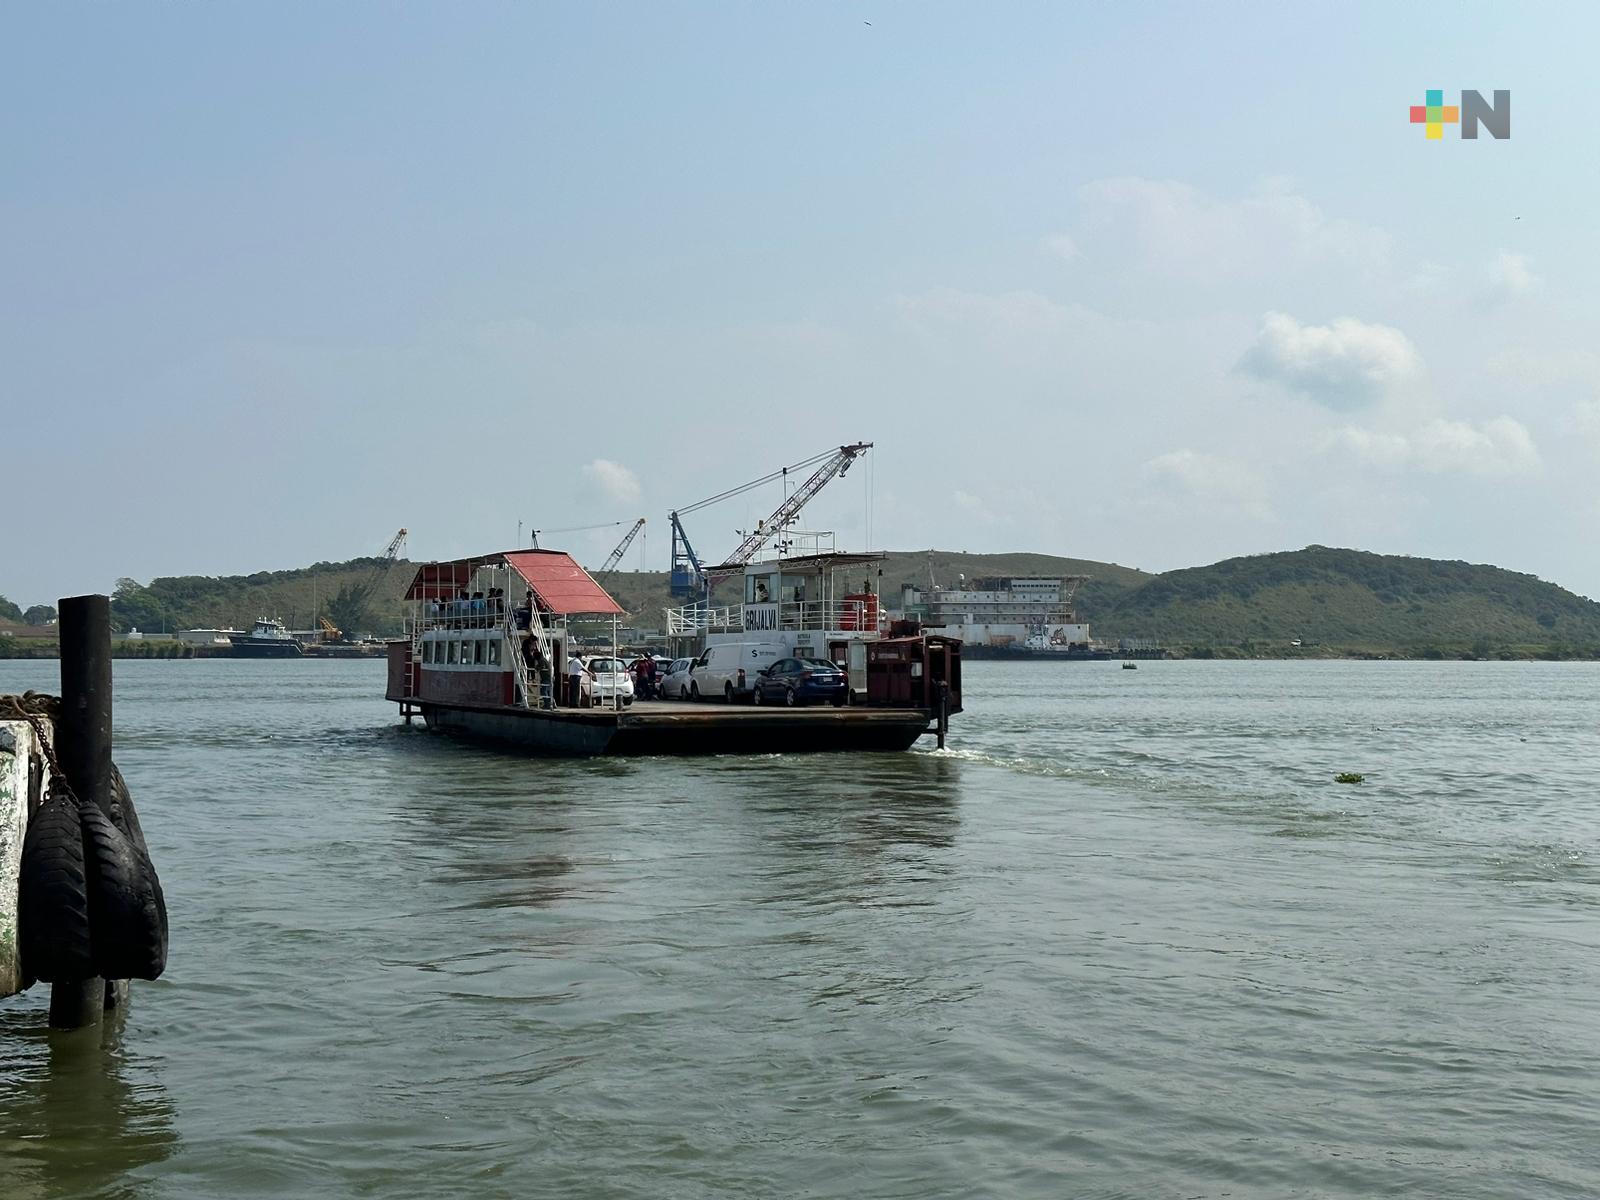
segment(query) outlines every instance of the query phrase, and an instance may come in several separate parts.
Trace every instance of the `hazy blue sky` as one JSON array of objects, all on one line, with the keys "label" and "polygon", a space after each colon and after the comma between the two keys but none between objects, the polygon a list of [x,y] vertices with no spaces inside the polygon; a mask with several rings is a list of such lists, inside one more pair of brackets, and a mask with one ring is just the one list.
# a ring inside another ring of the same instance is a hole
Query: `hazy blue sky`
[{"label": "hazy blue sky", "polygon": [[[519,519],[548,529],[647,515],[649,566],[666,561],[665,512],[842,440],[875,440],[873,462],[824,495],[805,520],[859,546],[870,494],[876,546],[1046,551],[1163,569],[1312,542],[1503,564],[1600,596],[1600,344],[1600,187],[1588,95],[1600,21],[1593,6],[678,4],[3,4],[0,32],[0,438],[7,509],[28,519],[0,562],[0,592],[25,605],[157,574],[246,572],[374,553],[404,524],[414,559],[510,546]],[[1513,138],[1427,142],[1406,114],[1427,88],[1512,90]],[[774,491],[696,515],[690,532],[711,557],[779,498]],[[620,530],[556,538],[596,562]]]}]

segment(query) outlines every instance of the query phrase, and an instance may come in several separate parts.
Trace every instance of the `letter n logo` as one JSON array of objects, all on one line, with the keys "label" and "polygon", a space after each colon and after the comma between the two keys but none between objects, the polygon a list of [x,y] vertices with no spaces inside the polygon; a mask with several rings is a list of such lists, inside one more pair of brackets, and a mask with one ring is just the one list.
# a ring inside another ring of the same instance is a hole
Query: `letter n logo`
[{"label": "letter n logo", "polygon": [[1486,104],[1480,92],[1463,90],[1461,94],[1460,117],[1460,138],[1465,139],[1477,139],[1480,122],[1494,139],[1501,140],[1510,138],[1511,108],[1508,90],[1495,90],[1493,106]]}]

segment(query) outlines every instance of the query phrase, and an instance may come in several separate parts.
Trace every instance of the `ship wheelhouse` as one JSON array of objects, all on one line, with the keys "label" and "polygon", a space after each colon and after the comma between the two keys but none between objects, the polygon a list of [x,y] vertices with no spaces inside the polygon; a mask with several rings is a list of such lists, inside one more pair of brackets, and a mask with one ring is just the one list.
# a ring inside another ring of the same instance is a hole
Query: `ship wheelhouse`
[{"label": "ship wheelhouse", "polygon": [[[828,552],[768,559],[710,571],[711,598],[666,611],[667,632],[676,653],[686,653],[727,641],[760,641],[782,644],[790,655],[836,659],[846,644],[881,638],[883,615],[873,581],[883,552]],[[728,598],[719,603],[718,591]]]}]

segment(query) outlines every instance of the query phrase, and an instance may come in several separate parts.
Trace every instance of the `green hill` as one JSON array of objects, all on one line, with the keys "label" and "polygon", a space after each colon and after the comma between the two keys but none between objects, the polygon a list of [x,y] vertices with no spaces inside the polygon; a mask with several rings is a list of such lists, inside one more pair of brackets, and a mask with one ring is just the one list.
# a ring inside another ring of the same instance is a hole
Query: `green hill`
[{"label": "green hill", "polygon": [[[903,583],[927,585],[930,574],[942,586],[953,586],[959,576],[1085,574],[1092,578],[1078,592],[1076,607],[1100,640],[1140,636],[1201,653],[1288,654],[1366,653],[1476,655],[1504,653],[1600,654],[1600,605],[1536,578],[1495,567],[1311,546],[1303,550],[1231,559],[1211,565],[1156,575],[1114,564],[1029,553],[967,554],[948,551],[890,551],[874,581],[893,604]],[[401,597],[414,565],[374,557],[245,576],[156,578],[147,585],[120,579],[112,603],[118,628],[138,627],[148,632],[198,627],[248,627],[259,615],[279,616],[295,628],[312,628],[317,614],[327,615],[340,591],[377,579],[364,621],[351,631],[393,635],[400,629]],[[662,609],[672,604],[665,572],[619,572],[611,575],[607,585],[640,628],[659,628]]]},{"label": "green hill", "polygon": [[1600,604],[1533,577],[1496,567],[1312,546],[1303,550],[1229,559],[1212,565],[1163,573],[1122,596],[1102,612],[1087,612],[1098,637],[1143,636],[1189,647],[1234,647],[1256,652],[1287,650],[1299,639],[1302,650],[1490,654],[1517,648],[1565,648],[1569,651],[1600,647]]},{"label": "green hill", "polygon": [[413,575],[413,565],[401,560],[387,566],[380,556],[335,563],[321,562],[305,568],[223,577],[187,576],[154,578],[147,586],[126,578],[118,580],[112,599],[113,622],[120,632],[135,626],[147,633],[193,628],[248,628],[259,616],[279,617],[295,630],[314,627],[317,617],[331,614],[342,589],[352,589],[375,580],[364,620],[339,622],[356,626],[349,633],[394,634],[400,630],[401,611],[400,598]]},{"label": "green hill", "polygon": [[[259,616],[277,616],[296,629],[312,628],[318,616],[331,616],[340,625],[359,625],[350,632],[398,633],[401,622],[401,598],[416,565],[400,559],[383,572],[383,559],[371,557],[288,570],[222,577],[193,576],[158,577],[143,585],[132,579],[119,579],[113,598],[113,617],[120,631],[136,627],[148,633],[188,628],[247,628]],[[882,592],[897,598],[901,583],[927,583],[930,566],[941,585],[953,585],[958,575],[1089,574],[1092,578],[1079,594],[1080,607],[1101,608],[1153,576],[1118,565],[1029,553],[972,555],[945,551],[892,552],[883,564]],[[670,598],[667,572],[617,571],[607,582],[608,588],[631,615],[630,620],[648,629],[660,626],[662,608],[682,602]],[[334,602],[341,592],[381,573],[363,622],[343,620]]]}]

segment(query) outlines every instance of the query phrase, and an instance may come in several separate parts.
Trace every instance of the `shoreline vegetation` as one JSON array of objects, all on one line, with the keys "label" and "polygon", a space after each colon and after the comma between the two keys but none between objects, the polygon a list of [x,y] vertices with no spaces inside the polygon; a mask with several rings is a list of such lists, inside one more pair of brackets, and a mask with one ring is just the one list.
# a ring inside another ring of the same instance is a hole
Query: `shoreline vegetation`
[{"label": "shoreline vegetation", "polygon": [[[1114,647],[1121,638],[1156,642],[1174,658],[1505,660],[1600,660],[1600,604],[1531,575],[1489,566],[1312,545],[1303,549],[1248,556],[1157,574],[1124,565],[1033,553],[979,554],[934,550],[894,551],[849,584],[875,591],[896,608],[902,585],[974,586],[985,577],[1087,575],[1073,603],[1099,643]],[[178,629],[248,629],[259,616],[280,617],[295,629],[313,628],[332,609],[348,635],[397,636],[401,628],[401,599],[415,564],[369,557],[247,576],[119,579],[111,603],[116,633],[142,629],[147,639],[117,642],[113,654],[123,658],[208,658],[214,651],[154,637]],[[681,603],[670,595],[666,572],[618,570],[606,586],[642,630],[660,628],[662,609]],[[53,630],[17,623],[24,611],[0,596],[0,658],[54,657]],[[53,610],[38,604],[25,613],[36,618]]]},{"label": "shoreline vegetation", "polygon": [[[1432,661],[1581,662],[1600,661],[1600,646],[1528,645],[1491,646],[1431,645],[1404,647],[1209,645],[1167,647],[1166,660],[1285,661]],[[113,659],[184,660],[237,657],[219,649],[154,638],[146,640],[112,640]],[[0,637],[0,660],[59,659],[59,644],[50,640]],[[973,661],[1027,663],[1058,661],[1056,655],[1017,656]],[[381,656],[330,656],[327,660],[313,656],[303,661],[384,661]]]}]

